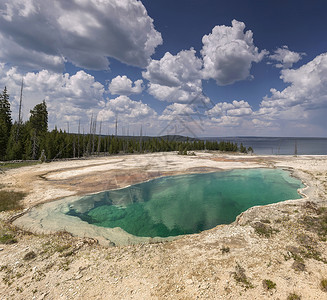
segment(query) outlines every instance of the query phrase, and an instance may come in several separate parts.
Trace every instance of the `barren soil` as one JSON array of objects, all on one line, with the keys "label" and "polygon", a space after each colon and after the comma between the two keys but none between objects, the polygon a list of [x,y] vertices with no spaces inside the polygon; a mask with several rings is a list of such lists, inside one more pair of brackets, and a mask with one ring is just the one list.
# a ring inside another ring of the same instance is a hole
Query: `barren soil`
[{"label": "barren soil", "polygon": [[230,155],[200,152],[195,156],[179,156],[173,153],[120,156],[48,163],[6,171],[0,178],[3,189],[24,191],[28,194],[22,202],[27,209],[42,203],[74,195],[81,195],[124,186],[160,176],[196,172],[216,171],[237,168],[276,167],[289,169],[309,187],[301,191],[307,196],[302,199],[284,202],[250,209],[240,215],[233,224],[219,226],[198,234],[186,236],[174,241],[166,242],[104,247],[96,239],[74,236],[66,232],[36,234],[32,228],[17,227],[11,223],[21,212],[0,212],[0,236],[12,235],[12,243],[0,243],[0,299],[287,299],[293,294],[305,299],[327,299],[327,294],[322,285],[322,280],[327,278],[327,252],[326,241],[327,235],[327,201],[327,156],[270,156]]}]

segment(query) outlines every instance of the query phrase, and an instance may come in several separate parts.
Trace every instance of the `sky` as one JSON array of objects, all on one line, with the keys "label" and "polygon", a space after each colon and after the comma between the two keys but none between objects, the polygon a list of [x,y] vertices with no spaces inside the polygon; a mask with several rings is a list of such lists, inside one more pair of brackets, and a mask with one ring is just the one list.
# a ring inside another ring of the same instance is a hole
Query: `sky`
[{"label": "sky", "polygon": [[118,134],[129,135],[153,135],[180,134],[194,137],[225,136],[270,136],[327,137],[327,35],[327,0],[231,0],[225,1],[207,0],[0,0],[0,90],[6,86],[10,97],[13,120],[17,120],[21,86],[23,80],[23,119],[27,120],[31,109],[45,99],[48,109],[50,130],[55,127],[72,132],[83,132],[88,133],[91,118],[97,118],[97,132],[114,135],[116,119],[118,126]]}]

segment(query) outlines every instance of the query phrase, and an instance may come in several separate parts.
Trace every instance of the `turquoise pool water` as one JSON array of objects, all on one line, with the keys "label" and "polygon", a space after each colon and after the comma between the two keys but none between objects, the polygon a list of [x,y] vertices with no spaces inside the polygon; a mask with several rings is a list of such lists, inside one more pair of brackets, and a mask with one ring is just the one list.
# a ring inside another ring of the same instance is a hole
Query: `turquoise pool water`
[{"label": "turquoise pool water", "polygon": [[113,228],[118,226],[133,235],[151,237],[159,236],[164,237],[195,233],[212,228],[220,224],[227,224],[233,222],[240,213],[253,206],[270,204],[290,199],[296,199],[301,198],[296,189],[303,187],[301,181],[291,176],[289,172],[278,169],[244,169],[202,174],[194,174],[165,177],[138,184],[122,189],[108,191],[83,197],[71,205],[68,214],[72,216],[76,216],[89,223],[98,226]]}]

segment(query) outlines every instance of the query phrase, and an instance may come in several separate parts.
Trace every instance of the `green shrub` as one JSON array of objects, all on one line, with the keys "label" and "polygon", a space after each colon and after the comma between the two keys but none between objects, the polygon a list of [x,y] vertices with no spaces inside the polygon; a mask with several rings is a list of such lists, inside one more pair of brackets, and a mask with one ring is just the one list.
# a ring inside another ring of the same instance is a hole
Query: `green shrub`
[{"label": "green shrub", "polygon": [[325,292],[327,292],[327,278],[326,280],[325,278],[321,280],[320,285],[321,289]]},{"label": "green shrub", "polygon": [[12,244],[17,243],[17,240],[13,235],[9,234],[4,234],[0,236],[0,244]]},{"label": "green shrub", "polygon": [[263,283],[263,287],[267,290],[275,289],[276,287],[276,283],[275,283],[272,281],[268,279],[264,279],[262,283]]},{"label": "green shrub", "polygon": [[301,300],[301,297],[298,295],[294,293],[291,293],[287,298],[287,300]]}]

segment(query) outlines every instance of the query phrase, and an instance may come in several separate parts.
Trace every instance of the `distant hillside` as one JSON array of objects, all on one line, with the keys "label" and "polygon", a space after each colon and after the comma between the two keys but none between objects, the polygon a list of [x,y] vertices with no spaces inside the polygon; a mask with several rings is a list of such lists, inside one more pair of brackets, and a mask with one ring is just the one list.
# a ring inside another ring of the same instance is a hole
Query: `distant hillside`
[{"label": "distant hillside", "polygon": [[198,139],[194,138],[178,135],[172,135],[154,136],[141,136],[143,137],[137,136],[119,136],[118,134],[117,138],[119,139],[128,140],[139,140],[142,138],[143,141],[145,141],[156,138],[159,139],[163,139],[169,141],[183,142],[188,140],[189,141],[196,141],[201,139]]}]

